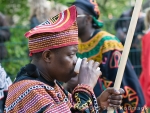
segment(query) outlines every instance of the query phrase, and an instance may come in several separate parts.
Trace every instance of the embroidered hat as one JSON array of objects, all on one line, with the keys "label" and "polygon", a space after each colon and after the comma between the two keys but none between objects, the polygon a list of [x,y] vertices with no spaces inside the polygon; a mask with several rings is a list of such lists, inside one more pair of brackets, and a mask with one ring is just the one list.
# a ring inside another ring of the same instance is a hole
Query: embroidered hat
[{"label": "embroidered hat", "polygon": [[77,15],[76,8],[75,6],[71,6],[71,7],[57,15],[51,18],[39,25],[29,31],[25,34],[25,38],[26,37],[29,39],[28,42],[30,54],[31,57],[33,53],[36,53],[41,52],[47,49],[51,49],[63,47],[71,45],[78,44],[78,30],[76,20]]}]

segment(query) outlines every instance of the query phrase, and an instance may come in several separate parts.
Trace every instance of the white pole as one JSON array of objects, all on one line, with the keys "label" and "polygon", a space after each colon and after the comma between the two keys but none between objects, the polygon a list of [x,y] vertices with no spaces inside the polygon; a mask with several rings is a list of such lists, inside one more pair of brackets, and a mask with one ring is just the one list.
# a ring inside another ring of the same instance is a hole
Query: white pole
[{"label": "white pole", "polygon": [[[115,89],[119,90],[122,80],[124,71],[126,64],[129,52],[133,37],[135,30],[135,29],[137,22],[140,12],[141,7],[142,5],[142,1],[144,0],[136,0],[136,1],[133,12],[130,24],[127,35],[123,51],[120,62],[118,69],[118,70],[115,81],[114,86]],[[108,112],[106,113],[112,113],[115,111],[113,110],[114,109],[108,108]]]}]

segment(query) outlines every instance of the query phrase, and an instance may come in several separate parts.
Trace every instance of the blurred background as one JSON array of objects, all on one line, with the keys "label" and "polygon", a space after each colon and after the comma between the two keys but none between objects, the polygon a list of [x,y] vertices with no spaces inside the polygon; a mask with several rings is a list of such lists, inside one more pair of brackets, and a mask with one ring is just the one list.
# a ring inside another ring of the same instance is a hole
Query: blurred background
[{"label": "blurred background", "polygon": [[[68,2],[72,2],[75,0],[0,0],[0,11],[5,17],[4,21],[6,21],[8,25],[8,29],[10,30],[10,36],[8,40],[1,40],[0,42],[0,46],[5,46],[7,54],[0,59],[1,64],[5,69],[8,74],[11,78],[13,81],[15,77],[20,68],[30,62],[30,59],[28,55],[28,47],[27,40],[24,36],[24,33],[28,31],[30,29],[42,22],[47,18],[51,17],[64,10],[69,6]],[[135,1],[136,0],[97,0],[101,14],[100,21],[101,19],[104,23],[104,27],[103,29],[115,35],[117,35],[117,27],[121,25],[116,22],[124,21],[128,23],[131,17],[131,16],[127,15],[126,18],[121,18],[121,15],[131,11],[134,5]],[[137,31],[138,37],[138,41],[136,41],[136,46],[137,47],[133,46],[133,49],[130,50],[130,54],[129,57],[137,74],[137,76],[139,76],[141,72],[141,39],[140,35],[144,34],[143,21],[140,23],[139,31]],[[139,18],[144,18],[145,16],[145,9],[149,7],[150,7],[150,0],[144,0],[143,4]],[[0,29],[4,29],[3,26],[0,26]],[[3,54],[2,51],[0,54]]]}]

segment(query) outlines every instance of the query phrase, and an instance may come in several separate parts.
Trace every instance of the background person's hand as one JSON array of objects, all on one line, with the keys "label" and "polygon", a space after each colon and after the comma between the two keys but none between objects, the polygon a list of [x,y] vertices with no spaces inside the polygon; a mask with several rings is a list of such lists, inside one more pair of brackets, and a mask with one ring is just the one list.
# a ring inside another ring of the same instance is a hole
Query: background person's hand
[{"label": "background person's hand", "polygon": [[93,60],[89,60],[88,63],[86,58],[84,58],[81,63],[81,64],[78,76],[78,84],[84,84],[90,86],[92,88],[94,88],[96,84],[98,79],[102,73],[101,72],[101,71],[96,69],[99,67],[100,63],[98,62],[94,62]]},{"label": "background person's hand", "polygon": [[126,92],[121,88],[118,90],[113,89],[115,88],[107,88],[107,89],[103,91],[101,95],[98,97],[97,98],[98,105],[99,105],[101,109],[105,110],[109,107],[111,107],[115,109],[118,108],[120,108],[120,104],[121,106],[123,96],[122,95]]}]

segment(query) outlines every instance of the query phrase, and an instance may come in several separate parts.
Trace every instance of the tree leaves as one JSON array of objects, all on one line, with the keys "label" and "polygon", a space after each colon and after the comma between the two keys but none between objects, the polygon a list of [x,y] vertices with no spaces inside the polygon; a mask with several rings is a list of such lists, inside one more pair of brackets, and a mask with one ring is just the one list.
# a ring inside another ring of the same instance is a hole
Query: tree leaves
[{"label": "tree leaves", "polygon": [[[29,13],[28,0],[0,0],[0,11],[6,15],[9,16],[11,21],[15,21],[14,26],[16,27],[11,27],[11,37],[10,41],[7,42],[6,45],[9,53],[7,59],[3,60],[2,63],[3,66],[9,75],[11,75],[11,78],[14,79],[16,75],[20,68],[28,63],[29,63],[30,60],[28,56],[28,49],[27,40],[24,36],[24,33],[29,30]],[[130,4],[130,0],[97,0],[97,2],[101,11],[101,15],[100,19],[104,21],[104,29],[114,34],[115,34],[114,28],[114,24],[116,20],[124,10],[126,10],[131,7]],[[53,1],[58,2],[66,5],[69,6],[68,2],[72,2],[75,0],[55,0]]]}]

